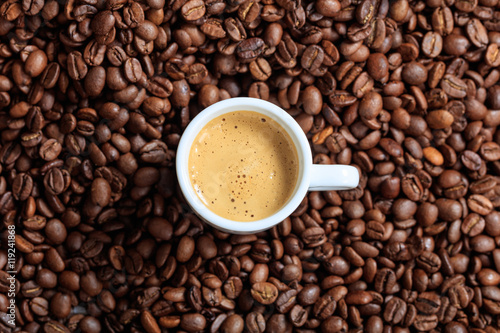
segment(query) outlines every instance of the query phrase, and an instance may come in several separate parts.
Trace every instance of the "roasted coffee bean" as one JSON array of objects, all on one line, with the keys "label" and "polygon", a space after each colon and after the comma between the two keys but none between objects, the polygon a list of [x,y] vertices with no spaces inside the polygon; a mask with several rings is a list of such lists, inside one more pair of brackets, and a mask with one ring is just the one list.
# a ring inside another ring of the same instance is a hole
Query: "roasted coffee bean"
[{"label": "roasted coffee bean", "polygon": [[47,316],[49,313],[49,304],[48,300],[41,297],[35,297],[29,302],[30,308],[36,315],[41,316]]},{"label": "roasted coffee bean", "polygon": [[12,190],[14,198],[18,200],[23,201],[27,199],[30,195],[32,191],[33,187],[33,181],[31,177],[29,175],[21,173],[17,175],[14,179],[12,186]]},{"label": "roasted coffee bean", "polygon": [[67,327],[60,323],[54,320],[50,320],[44,324],[44,331],[49,333],[53,333],[60,332],[69,333],[70,331]]},{"label": "roasted coffee bean", "polygon": [[315,45],[311,45],[305,49],[303,54],[301,58],[301,64],[303,68],[309,71],[313,71],[319,69],[319,68],[322,64],[324,57],[324,50],[319,46]]},{"label": "roasted coffee bean", "polygon": [[249,62],[255,59],[263,52],[264,48],[264,41],[259,38],[250,38],[241,42],[238,46],[236,50],[238,56],[242,62]]},{"label": "roasted coffee bean", "polygon": [[441,304],[440,297],[436,293],[430,292],[423,292],[417,296],[417,298],[415,301],[415,305],[418,310],[426,314],[430,314],[437,313]]},{"label": "roasted coffee bean", "polygon": [[477,252],[482,253],[491,251],[495,248],[493,238],[490,237],[483,234],[473,237],[470,242],[471,249]]},{"label": "roasted coffee bean", "polygon": [[276,300],[276,306],[279,312],[284,313],[286,313],[290,311],[292,307],[296,304],[296,300],[298,292],[294,289],[290,289],[280,294]]},{"label": "roasted coffee bean", "polygon": [[40,156],[40,157],[46,161],[51,161],[57,158],[61,152],[62,151],[62,147],[60,143],[55,139],[50,139],[41,145],[39,152]]},{"label": "roasted coffee bean", "polygon": [[342,331],[347,329],[347,323],[341,318],[343,317],[336,316],[332,316],[326,320],[321,324],[321,328],[322,332],[338,331]]},{"label": "roasted coffee bean", "polygon": [[387,304],[385,308],[383,316],[386,321],[395,324],[401,322],[406,314],[407,308],[407,304],[401,299],[397,297],[393,297]]},{"label": "roasted coffee bean", "polygon": [[328,295],[324,295],[319,299],[317,303],[314,304],[313,311],[315,317],[319,319],[323,320],[331,316],[334,312],[337,304],[335,300],[332,296]]},{"label": "roasted coffee bean", "polygon": [[60,318],[65,318],[70,314],[71,310],[71,303],[69,295],[58,292],[51,298],[50,305],[50,311],[55,317]]},{"label": "roasted coffee bean", "polygon": [[490,66],[497,66],[500,62],[500,58],[498,55],[498,45],[495,43],[490,43],[486,50],[485,59],[486,64]]},{"label": "roasted coffee bean", "polygon": [[466,217],[462,223],[461,227],[461,231],[466,235],[468,235],[471,237],[477,236],[477,235],[481,234],[484,229],[485,225],[485,221],[484,218],[479,215],[475,213],[471,213]]},{"label": "roasted coffee bean", "polygon": [[450,74],[446,74],[441,81],[441,87],[444,91],[446,93],[450,96],[456,98],[462,98],[466,96],[466,84],[460,79]]},{"label": "roasted coffee bean", "polygon": [[183,18],[188,21],[193,21],[197,20],[202,17],[205,13],[206,7],[205,9],[205,5],[203,1],[193,0],[191,0],[187,2],[182,6],[181,11]]},{"label": "roasted coffee bean", "polygon": [[141,323],[145,330],[149,333],[154,333],[161,332],[160,327],[159,327],[157,322],[153,316],[149,311],[143,311],[141,315]]},{"label": "roasted coffee bean", "polygon": [[473,151],[465,150],[461,156],[461,160],[465,167],[470,170],[476,171],[480,169],[481,167],[481,162],[482,164],[481,157]]},{"label": "roasted coffee bean", "polygon": [[302,305],[306,306],[315,304],[318,299],[319,299],[320,295],[320,290],[319,286],[311,284],[308,284],[304,286],[304,287],[299,293],[297,296],[297,301]]},{"label": "roasted coffee bean", "polygon": [[181,319],[180,324],[181,328],[189,332],[194,332],[199,331],[204,329],[206,325],[206,321],[205,317],[200,314],[185,314],[181,316]]},{"label": "roasted coffee bean", "polygon": [[75,51],[70,53],[67,57],[67,61],[68,75],[74,80],[79,80],[83,79],[87,75],[88,71],[87,65],[86,64],[81,53],[77,51]]},{"label": "roasted coffee bean", "polygon": [[124,74],[127,80],[133,83],[138,82],[141,78],[143,72],[142,69],[141,65],[138,59],[134,58],[128,58],[124,63]]},{"label": "roasted coffee bean", "polygon": [[308,315],[305,309],[300,305],[296,304],[292,309],[290,312],[289,316],[290,320],[294,326],[299,327],[303,326],[306,322],[308,318]]},{"label": "roasted coffee bean", "polygon": [[383,268],[376,273],[375,278],[375,282],[374,280],[376,290],[379,292],[389,292],[395,287],[396,279],[395,273],[390,269],[388,268]]},{"label": "roasted coffee bean", "polygon": [[486,215],[490,213],[493,207],[491,201],[487,198],[479,194],[473,194],[468,198],[467,203],[468,206],[472,211],[477,213],[481,215]]},{"label": "roasted coffee bean", "polygon": [[195,63],[189,67],[187,75],[187,79],[190,84],[198,84],[202,82],[207,76],[208,72],[206,68],[203,64],[199,63]]},{"label": "roasted coffee bean", "polygon": [[251,293],[253,298],[258,302],[265,305],[272,304],[277,299],[278,295],[278,291],[276,287],[272,284],[268,282],[259,282],[252,285]]},{"label": "roasted coffee bean", "polygon": [[373,299],[373,297],[369,292],[360,290],[358,291],[354,291],[349,293],[346,297],[345,302],[349,305],[362,305],[370,303]]},{"label": "roasted coffee bean", "polygon": [[500,159],[500,146],[497,144],[493,142],[489,142],[482,144],[480,150],[481,155],[485,160],[490,162],[492,161],[496,161]]},{"label": "roasted coffee bean", "polygon": [[383,224],[375,221],[371,221],[367,223],[366,228],[366,232],[368,237],[375,240],[380,240],[384,237],[385,229]]},{"label": "roasted coffee bean", "polygon": [[103,178],[95,178],[92,183],[91,192],[91,201],[96,205],[103,207],[107,206],[111,198],[111,188],[108,182]]},{"label": "roasted coffee bean", "polygon": [[264,318],[262,314],[257,312],[252,312],[247,314],[245,321],[246,328],[247,328],[249,332],[254,333],[262,333],[265,331],[266,327],[266,323]]},{"label": "roasted coffee bean", "polygon": [[264,81],[268,79],[272,73],[271,67],[267,61],[263,58],[257,58],[257,59],[249,64],[249,68],[250,72],[251,73],[253,78],[260,81]]},{"label": "roasted coffee bean", "polygon": [[222,21],[218,19],[214,18],[209,18],[211,19],[207,19],[205,23],[203,23],[201,27],[200,26],[201,31],[211,38],[216,38],[218,39],[223,38],[226,36],[226,32],[223,28]]},{"label": "roasted coffee bean", "polygon": [[417,315],[414,322],[413,321],[413,325],[417,330],[422,331],[429,331],[435,328],[438,324],[438,319],[436,315],[434,314],[428,315],[421,314]]}]

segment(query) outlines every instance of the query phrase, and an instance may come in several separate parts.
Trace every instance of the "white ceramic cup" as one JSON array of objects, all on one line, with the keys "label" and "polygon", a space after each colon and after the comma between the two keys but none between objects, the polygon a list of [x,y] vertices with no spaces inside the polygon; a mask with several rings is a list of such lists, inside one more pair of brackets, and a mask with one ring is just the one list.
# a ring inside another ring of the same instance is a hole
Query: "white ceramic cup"
[{"label": "white ceramic cup", "polygon": [[[176,170],[180,188],[187,202],[196,214],[207,223],[223,231],[236,234],[250,234],[268,229],[281,222],[298,207],[308,191],[342,190],[355,188],[359,182],[359,173],[355,167],[346,165],[321,165],[313,164],[311,150],[306,136],[300,126],[289,114],[279,107],[269,102],[253,98],[231,98],[214,104],[200,112],[189,124],[182,135],[178,146],[176,158]],[[224,114],[235,111],[252,111],[260,113],[273,119],[285,129],[295,144],[299,161],[299,172],[297,182],[291,185],[294,189],[293,193],[287,202],[274,214],[266,218],[251,222],[240,222],[227,219],[216,214],[203,204],[196,193],[190,181],[188,164],[189,154],[194,140],[205,125],[213,119]]]}]

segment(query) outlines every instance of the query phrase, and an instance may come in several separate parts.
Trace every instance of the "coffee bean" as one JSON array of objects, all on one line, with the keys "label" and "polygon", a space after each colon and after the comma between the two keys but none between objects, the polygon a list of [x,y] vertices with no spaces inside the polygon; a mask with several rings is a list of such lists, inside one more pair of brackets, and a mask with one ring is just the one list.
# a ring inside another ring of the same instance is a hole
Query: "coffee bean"
[{"label": "coffee bean", "polygon": [[479,194],[473,194],[468,198],[467,203],[468,206],[472,211],[477,213],[481,215],[487,215],[491,211],[493,207],[490,200],[487,198]]},{"label": "coffee bean", "polygon": [[55,248],[51,247],[45,254],[44,260],[48,267],[50,269],[55,272],[62,272],[65,268],[65,264],[63,260],[60,255]]},{"label": "coffee bean", "polygon": [[479,155],[474,152],[466,150],[461,156],[461,160],[465,167],[468,169],[476,171],[480,169],[481,167],[481,159]]},{"label": "coffee bean", "polygon": [[31,177],[28,175],[22,173],[15,176],[12,186],[13,195],[15,199],[22,201],[26,200],[30,195],[32,191],[33,187],[33,181]]},{"label": "coffee bean", "polygon": [[111,12],[112,11],[101,11],[103,12],[99,12],[99,14],[95,16],[91,23],[91,28],[94,32],[95,33],[99,35],[106,35],[112,28],[115,22],[115,19]]},{"label": "coffee bean", "polygon": [[258,302],[265,305],[272,304],[277,299],[278,295],[278,291],[276,287],[272,284],[268,282],[260,282],[253,285],[251,291],[252,297]]},{"label": "coffee bean", "polygon": [[301,59],[301,64],[304,69],[311,71],[317,70],[321,65],[323,61],[324,57],[324,50],[319,46],[315,45],[311,45],[305,49]]},{"label": "coffee bean", "polygon": [[73,80],[79,80],[83,79],[87,75],[88,71],[87,65],[85,63],[83,57],[81,53],[77,51],[74,51],[69,54],[67,58],[67,62],[68,74]]},{"label": "coffee bean", "polygon": [[187,79],[190,84],[198,84],[202,82],[208,75],[208,73],[207,69],[204,64],[198,63],[194,63],[196,64],[191,65],[188,70]]},{"label": "coffee bean", "polygon": [[466,84],[460,79],[450,74],[446,74],[441,81],[441,88],[450,96],[456,98],[462,98],[466,96]]},{"label": "coffee bean", "polygon": [[494,248],[494,242],[492,238],[488,236],[484,235],[480,235],[473,237],[471,240],[471,249],[478,252],[482,253],[492,251]]},{"label": "coffee bean", "polygon": [[69,296],[65,294],[61,293],[56,293],[51,299],[50,306],[50,310],[52,314],[58,318],[63,318],[67,317],[70,313],[71,309],[71,305]]},{"label": "coffee bean", "polygon": [[206,22],[200,27],[201,31],[212,38],[223,38],[226,36],[226,32],[223,28],[221,20],[213,18],[206,20]]},{"label": "coffee bean", "polygon": [[47,161],[51,161],[55,159],[56,159],[61,152],[62,148],[60,143],[55,139],[50,139],[41,145],[39,153],[41,158]]},{"label": "coffee bean", "polygon": [[191,0],[182,6],[181,11],[182,14],[185,20],[190,21],[194,21],[202,17],[205,13],[205,4],[201,1],[195,0]]},{"label": "coffee bean", "polygon": [[320,14],[325,16],[328,17],[333,17],[337,15],[341,9],[340,3],[337,1],[321,1],[315,4],[315,8]]},{"label": "coffee bean", "polygon": [[36,77],[40,75],[45,69],[47,65],[48,60],[46,54],[42,50],[38,50],[29,54],[28,58],[26,59],[25,66],[25,72],[29,75],[33,77]]},{"label": "coffee bean", "polygon": [[486,268],[478,272],[478,281],[483,285],[488,286],[492,286],[497,285],[500,281],[500,274],[495,271],[491,269]]},{"label": "coffee bean", "polygon": [[181,316],[181,320],[180,324],[181,328],[189,332],[194,332],[199,331],[204,329],[206,325],[206,319],[200,314],[185,314]]},{"label": "coffee bean", "polygon": [[53,333],[60,332],[69,333],[70,331],[69,329],[62,324],[56,321],[52,320],[50,320],[44,324],[44,331],[48,333]]},{"label": "coffee bean", "polygon": [[417,258],[417,262],[418,266],[425,270],[427,272],[435,272],[439,269],[441,265],[441,261],[437,255],[435,253],[427,251],[423,251],[421,255]]},{"label": "coffee bean", "polygon": [[46,237],[49,242],[53,244],[61,244],[65,241],[67,236],[67,232],[66,228],[62,222],[60,220],[56,219],[52,219],[47,222],[45,229],[44,229]]},{"label": "coffee bean", "polygon": [[143,73],[141,65],[138,59],[134,58],[128,58],[124,63],[124,74],[126,78],[129,82],[134,83],[138,82],[140,80]]},{"label": "coffee bean", "polygon": [[363,291],[354,291],[350,293],[349,293],[346,298],[345,300],[347,304],[352,305],[350,304],[358,305],[362,305],[370,303],[373,299],[373,297],[369,292]]},{"label": "coffee bean", "polygon": [[159,322],[160,326],[167,328],[174,328],[178,326],[179,326],[180,322],[181,321],[180,316],[162,316],[164,317],[160,317]]},{"label": "coffee bean", "polygon": [[487,161],[496,161],[500,159],[500,146],[497,144],[493,142],[489,142],[481,145],[480,152],[482,157]]},{"label": "coffee bean", "polygon": [[179,245],[176,257],[179,262],[187,262],[191,257],[192,256],[195,249],[195,242],[192,237],[186,236],[185,236],[180,240]]},{"label": "coffee bean", "polygon": [[500,58],[498,55],[498,46],[496,43],[492,43],[487,47],[486,51],[485,58],[486,65],[487,64],[490,66],[497,66],[500,62]]},{"label": "coffee bean", "polygon": [[154,333],[161,332],[160,328],[158,324],[152,314],[148,311],[143,311],[141,315],[141,321],[142,325],[146,331],[146,332],[150,333]]},{"label": "coffee bean", "polygon": [[387,292],[393,289],[395,285],[396,279],[395,273],[391,270],[388,268],[384,268],[378,271],[377,272],[375,278],[375,287],[378,292]]},{"label": "coffee bean", "polygon": [[30,308],[36,315],[41,316],[47,316],[49,313],[49,301],[41,297],[35,297],[29,302]]},{"label": "coffee bean", "polygon": [[249,64],[249,68],[250,72],[251,73],[253,78],[260,81],[264,81],[266,80],[271,76],[272,72],[271,67],[267,61],[263,58],[257,58],[257,59]]},{"label": "coffee bean", "polygon": [[290,311],[292,307],[297,303],[296,298],[298,293],[296,290],[290,289],[280,294],[276,301],[276,305],[279,312],[284,313],[286,313]]},{"label": "coffee bean", "polygon": [[111,188],[108,182],[103,178],[95,178],[92,183],[91,192],[91,199],[94,204],[103,207],[107,206],[111,198]]},{"label": "coffee bean", "polygon": [[431,292],[424,292],[420,294],[419,295],[416,300],[415,305],[418,310],[426,314],[430,314],[437,313],[441,304],[439,295],[436,294]]},{"label": "coffee bean", "polygon": [[234,314],[227,317],[222,324],[220,330],[221,332],[225,332],[227,333],[231,332],[240,333],[244,331],[245,325],[243,318],[239,315],[238,314]]},{"label": "coffee bean", "polygon": [[20,252],[25,253],[32,253],[34,250],[34,245],[25,238],[20,235],[16,235],[15,237],[16,243],[15,242],[16,247]]},{"label": "coffee bean", "polygon": [[292,309],[289,314],[290,320],[294,326],[299,327],[303,326],[306,322],[308,318],[308,315],[304,308],[300,305],[296,304]]},{"label": "coffee bean", "polygon": [[101,329],[101,325],[99,321],[95,318],[90,316],[85,316],[84,318],[79,321],[79,327],[82,331],[83,332],[93,332],[98,331]]},{"label": "coffee bean", "polygon": [[59,276],[59,282],[63,287],[68,289],[72,291],[76,291],[80,289],[80,279],[79,275],[72,271],[63,271]]},{"label": "coffee bean", "polygon": [[264,45],[264,41],[259,38],[250,38],[241,42],[237,47],[236,52],[241,61],[245,62],[249,62],[257,58],[263,51]]},{"label": "coffee bean", "polygon": [[100,95],[106,83],[106,73],[105,69],[101,66],[95,66],[90,69],[85,77],[84,82],[84,86],[88,95],[92,97],[95,97]]},{"label": "coffee bean", "polygon": [[421,64],[417,62],[413,61],[404,66],[401,74],[402,80],[411,85],[417,85],[427,81],[428,77],[428,72],[426,68]]},{"label": "coffee bean", "polygon": [[426,118],[426,120],[429,126],[430,127],[434,129],[443,129],[449,127],[453,123],[454,119],[453,117],[448,111],[444,110],[436,110],[438,111],[433,111],[428,114]]},{"label": "coffee bean", "polygon": [[302,101],[304,109],[307,114],[316,115],[320,113],[323,105],[323,101],[320,90],[313,86],[307,86],[302,93]]},{"label": "coffee bean", "polygon": [[370,221],[366,226],[366,232],[368,236],[372,239],[379,240],[383,238],[385,230],[384,225],[375,221]]},{"label": "coffee bean", "polygon": [[427,315],[426,315],[421,314],[417,315],[414,322],[413,321],[413,326],[417,329],[421,331],[429,331],[436,327],[438,324],[438,319],[436,315],[435,314]]},{"label": "coffee bean", "polygon": [[246,326],[250,333],[262,333],[265,331],[266,327],[266,323],[264,318],[263,315],[257,312],[252,312],[247,314],[245,321]]},{"label": "coffee bean", "polygon": [[387,304],[384,311],[384,319],[388,322],[395,324],[399,323],[402,320],[406,313],[407,309],[407,304],[401,299],[397,297],[393,297]]},{"label": "coffee bean", "polygon": [[331,317],[325,320],[321,325],[321,332],[339,331],[346,330],[347,328],[347,324],[341,317],[337,316],[331,316]]},{"label": "coffee bean", "polygon": [[444,38],[443,49],[444,53],[451,55],[457,55],[457,56],[465,54],[470,46],[471,43],[469,41],[465,36],[463,36],[456,34],[450,34]]}]

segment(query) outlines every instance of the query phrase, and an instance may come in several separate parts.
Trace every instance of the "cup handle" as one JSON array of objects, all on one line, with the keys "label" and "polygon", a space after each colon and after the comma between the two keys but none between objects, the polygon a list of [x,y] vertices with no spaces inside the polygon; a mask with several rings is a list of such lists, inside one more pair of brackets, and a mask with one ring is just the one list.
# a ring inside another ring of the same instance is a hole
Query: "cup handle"
[{"label": "cup handle", "polygon": [[359,173],[357,168],[347,165],[336,165],[314,164],[313,163],[311,171],[311,179],[309,187],[309,191],[318,191],[341,190],[351,189],[357,187],[359,183]]}]

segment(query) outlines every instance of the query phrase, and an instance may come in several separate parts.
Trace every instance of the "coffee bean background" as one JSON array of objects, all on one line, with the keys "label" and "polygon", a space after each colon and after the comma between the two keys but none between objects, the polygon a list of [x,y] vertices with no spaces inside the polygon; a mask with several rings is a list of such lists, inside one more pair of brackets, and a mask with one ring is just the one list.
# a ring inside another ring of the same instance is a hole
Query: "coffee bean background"
[{"label": "coffee bean background", "polygon": [[[188,0],[1,0],[0,9],[0,332],[75,332],[276,332],[498,332],[500,324],[500,135],[500,4],[498,0]],[[359,187],[350,191],[310,192],[291,216],[269,231],[247,236],[229,235],[208,227],[189,211],[178,190],[174,168],[175,153],[182,130],[199,111],[217,101],[238,96],[250,96],[274,102],[293,115],[310,140],[315,163],[355,164],[362,174]],[[7,226],[16,226],[16,326],[8,324]]]}]

